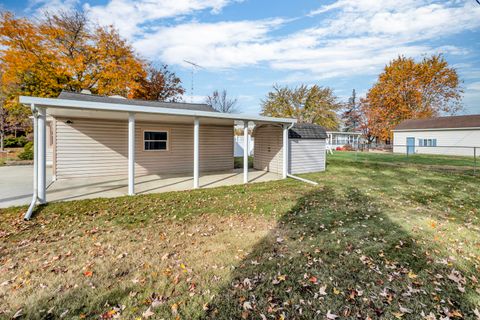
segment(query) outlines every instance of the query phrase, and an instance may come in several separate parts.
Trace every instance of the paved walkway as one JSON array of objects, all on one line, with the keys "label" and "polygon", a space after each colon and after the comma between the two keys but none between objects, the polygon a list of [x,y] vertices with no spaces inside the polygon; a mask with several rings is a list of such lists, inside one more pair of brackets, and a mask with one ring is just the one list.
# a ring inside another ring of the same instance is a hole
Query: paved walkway
[{"label": "paved walkway", "polygon": [[[33,191],[33,165],[19,165],[17,166],[0,166],[0,208],[18,205],[30,204]],[[47,168],[47,185],[51,184],[51,168]]]},{"label": "paved walkway", "polygon": [[[68,179],[60,179],[50,184],[46,194],[48,202],[105,197],[115,197],[122,196],[127,194],[128,181],[126,176],[113,177],[82,178]],[[33,170],[32,166],[11,166],[7,167],[0,167],[0,208],[16,205],[25,205],[30,203],[32,192],[32,176]],[[185,175],[172,175],[168,176],[152,175],[136,177],[136,183],[135,190],[137,194],[155,193],[193,189],[193,178]],[[243,173],[240,168],[226,172],[205,173],[200,176],[200,188],[216,187],[226,185],[243,184]],[[259,182],[277,180],[282,177],[278,174],[262,171],[253,170],[249,172],[250,182]],[[51,181],[51,175],[47,174],[48,181]]]}]

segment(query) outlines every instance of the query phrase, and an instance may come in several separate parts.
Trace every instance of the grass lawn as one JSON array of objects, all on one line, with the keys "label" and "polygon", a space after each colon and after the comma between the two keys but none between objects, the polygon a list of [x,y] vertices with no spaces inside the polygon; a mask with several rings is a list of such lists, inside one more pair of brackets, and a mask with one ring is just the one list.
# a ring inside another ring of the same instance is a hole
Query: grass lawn
[{"label": "grass lawn", "polygon": [[[364,152],[334,151],[334,155],[327,155],[332,160],[336,160],[364,162],[369,162],[386,163],[402,165],[406,164],[411,165],[426,166],[434,168],[453,169],[469,171],[473,173],[473,169],[475,162],[474,157],[460,156],[436,155],[416,154],[407,156],[406,154],[373,152]],[[479,170],[480,164],[480,155],[477,155],[477,171]]]},{"label": "grass lawn", "polygon": [[[234,157],[234,168],[243,168],[243,157]],[[253,168],[253,156],[249,156],[248,160],[249,168]]]},{"label": "grass lawn", "polygon": [[50,204],[42,208],[33,220],[24,223],[20,217],[26,208],[11,208],[0,211],[0,318],[10,318],[17,313],[28,319],[120,317],[124,319],[192,319],[196,318],[227,319],[236,318],[259,319],[336,319],[478,319],[480,310],[480,179],[470,176],[367,163],[358,163],[328,158],[328,172],[304,175],[319,182],[318,187],[291,180],[200,190]]}]

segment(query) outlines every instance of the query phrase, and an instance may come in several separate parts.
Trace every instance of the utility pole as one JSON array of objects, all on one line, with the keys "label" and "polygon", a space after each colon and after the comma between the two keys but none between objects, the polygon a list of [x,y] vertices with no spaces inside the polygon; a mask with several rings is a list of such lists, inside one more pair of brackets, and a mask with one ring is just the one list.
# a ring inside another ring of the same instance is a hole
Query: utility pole
[{"label": "utility pole", "polygon": [[196,63],[186,60],[184,60],[184,61],[192,66],[191,73],[191,103],[193,102],[194,84],[194,74],[195,70],[202,69],[204,68]]}]

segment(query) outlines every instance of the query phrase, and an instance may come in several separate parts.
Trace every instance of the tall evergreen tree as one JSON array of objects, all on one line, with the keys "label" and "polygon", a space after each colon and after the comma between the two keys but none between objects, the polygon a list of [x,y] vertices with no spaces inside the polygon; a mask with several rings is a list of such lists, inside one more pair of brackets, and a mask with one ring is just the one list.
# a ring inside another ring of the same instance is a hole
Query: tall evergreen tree
[{"label": "tall evergreen tree", "polygon": [[358,103],[355,89],[353,89],[351,97],[349,99],[345,109],[341,116],[344,126],[344,131],[351,132],[358,131],[360,126],[361,120],[361,115],[359,111],[359,103]]}]

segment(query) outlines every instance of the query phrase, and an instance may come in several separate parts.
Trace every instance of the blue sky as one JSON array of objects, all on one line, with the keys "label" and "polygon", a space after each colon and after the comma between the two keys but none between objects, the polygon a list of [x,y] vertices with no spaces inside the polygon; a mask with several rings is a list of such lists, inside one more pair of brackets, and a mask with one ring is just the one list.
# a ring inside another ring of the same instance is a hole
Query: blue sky
[{"label": "blue sky", "polygon": [[284,85],[315,84],[331,87],[342,100],[346,100],[354,87],[361,96],[365,93],[388,62],[399,55],[411,56],[419,59],[428,54],[443,53],[448,62],[457,69],[463,82],[465,114],[480,113],[480,5],[474,0],[337,0],[333,1],[207,0],[140,0],[136,1],[120,0],[91,1],[51,0],[12,1],[2,1],[1,7],[22,16],[41,17],[44,9],[53,10],[79,8],[84,9],[95,23],[115,25],[142,56],[158,64],[166,63],[179,75],[188,91],[185,100],[190,101],[190,68],[183,60],[193,61],[204,67],[195,73],[194,101],[204,101],[204,96],[216,89],[227,89],[230,96],[238,97],[241,112],[259,113],[261,101],[275,82]]}]

